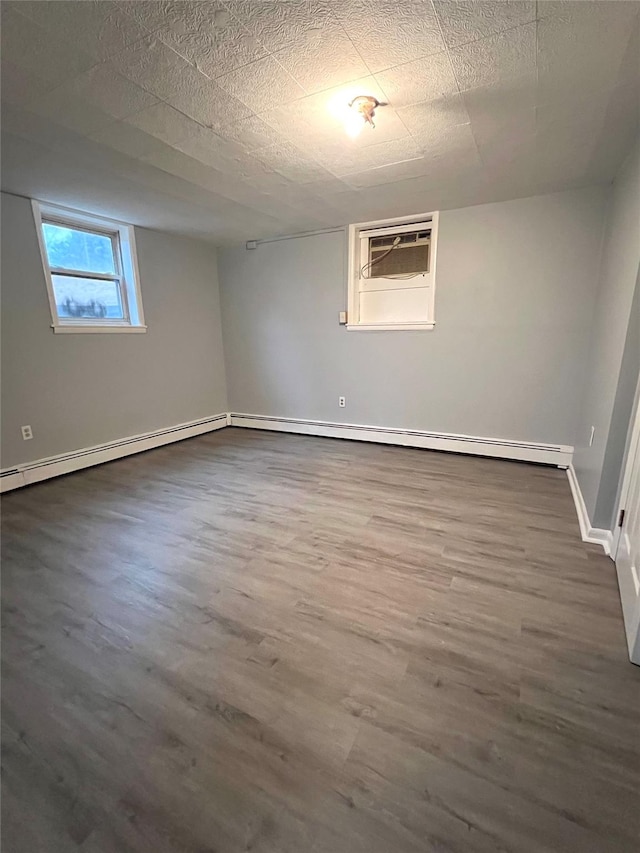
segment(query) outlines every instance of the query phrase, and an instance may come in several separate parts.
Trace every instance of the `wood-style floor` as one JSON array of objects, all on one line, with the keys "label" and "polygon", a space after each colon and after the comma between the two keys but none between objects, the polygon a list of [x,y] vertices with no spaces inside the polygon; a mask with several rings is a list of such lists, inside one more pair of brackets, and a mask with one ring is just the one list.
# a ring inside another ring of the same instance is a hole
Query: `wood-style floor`
[{"label": "wood-style floor", "polygon": [[8,494],[3,501],[3,812],[3,853],[475,853],[614,853],[637,850],[640,825],[640,670],[628,662],[613,564],[598,547],[581,543],[565,471],[509,462],[317,438],[228,429]]}]

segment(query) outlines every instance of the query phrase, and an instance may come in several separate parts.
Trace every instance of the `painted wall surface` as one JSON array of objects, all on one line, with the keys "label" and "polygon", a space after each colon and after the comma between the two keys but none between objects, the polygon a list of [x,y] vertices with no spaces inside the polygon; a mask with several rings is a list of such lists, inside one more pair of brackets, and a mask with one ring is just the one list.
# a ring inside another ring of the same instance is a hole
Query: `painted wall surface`
[{"label": "painted wall surface", "polygon": [[621,480],[628,435],[640,372],[640,267],[636,284],[620,373],[616,393],[611,422],[594,517],[594,526],[611,530],[615,521],[614,517]]},{"label": "painted wall surface", "polygon": [[[338,325],[338,312],[346,309],[345,236],[342,232],[261,244],[256,250],[234,249],[218,251],[227,376],[231,411],[417,429],[542,442],[574,444],[596,291],[607,188],[594,187],[519,200],[441,212],[439,233],[435,331],[350,332]],[[338,408],[338,396],[347,396],[346,409]]]},{"label": "painted wall surface", "polygon": [[[45,282],[30,202],[26,199],[2,193],[2,468],[201,418],[227,410],[215,249],[201,242],[136,228],[136,239],[145,319],[149,330],[144,334],[53,334]],[[20,425],[31,424],[35,438],[22,441]]]},{"label": "painted wall surface", "polygon": [[[588,379],[581,409],[574,461],[577,476],[593,526],[609,528],[613,508],[611,494],[615,497],[621,461],[617,452],[611,451],[604,481],[603,476],[608,446],[624,447],[628,423],[623,417],[613,418],[640,262],[640,142],[638,142],[625,163],[614,183],[609,206],[593,327],[589,346]],[[635,385],[632,377],[623,376],[624,389]],[[595,428],[595,437],[592,447],[587,446],[592,424]],[[629,368],[637,377],[640,365],[630,363]],[[612,464],[611,458],[618,458],[618,463]],[[618,407],[625,406],[618,397]],[[598,499],[602,487],[603,497]],[[622,394],[628,396],[628,390]]]}]

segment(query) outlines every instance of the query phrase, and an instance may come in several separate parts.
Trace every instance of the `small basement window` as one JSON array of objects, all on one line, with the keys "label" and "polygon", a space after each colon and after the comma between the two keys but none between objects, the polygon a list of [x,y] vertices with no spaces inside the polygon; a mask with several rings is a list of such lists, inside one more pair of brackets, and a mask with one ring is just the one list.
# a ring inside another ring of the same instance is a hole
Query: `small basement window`
[{"label": "small basement window", "polygon": [[119,222],[34,201],[33,208],[47,286],[54,332],[145,332],[138,276],[133,227]]},{"label": "small basement window", "polygon": [[432,329],[435,324],[435,280],[438,216],[437,212],[414,217],[358,224],[349,226],[349,296],[347,328],[351,330],[399,330]]}]

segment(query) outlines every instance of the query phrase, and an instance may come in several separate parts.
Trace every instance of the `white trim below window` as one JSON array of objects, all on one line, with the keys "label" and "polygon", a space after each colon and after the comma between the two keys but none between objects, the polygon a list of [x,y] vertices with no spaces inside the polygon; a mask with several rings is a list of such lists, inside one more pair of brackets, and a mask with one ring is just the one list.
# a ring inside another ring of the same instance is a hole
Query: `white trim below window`
[{"label": "white trim below window", "polygon": [[431,330],[435,328],[435,323],[407,323],[385,324],[351,324],[347,323],[346,327],[348,331],[404,331]]},{"label": "white trim below window", "polygon": [[128,325],[106,324],[98,326],[96,325],[74,325],[70,324],[60,325],[56,325],[52,324],[51,328],[55,334],[116,333],[144,333],[148,330],[146,325],[138,325],[134,326]]}]

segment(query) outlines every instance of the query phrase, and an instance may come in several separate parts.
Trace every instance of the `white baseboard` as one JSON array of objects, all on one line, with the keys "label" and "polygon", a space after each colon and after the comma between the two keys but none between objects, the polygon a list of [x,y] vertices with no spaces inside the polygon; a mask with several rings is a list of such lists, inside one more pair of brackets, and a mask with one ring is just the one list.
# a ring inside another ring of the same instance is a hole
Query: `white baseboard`
[{"label": "white baseboard", "polygon": [[570,464],[567,470],[567,474],[577,513],[581,536],[583,541],[601,545],[608,556],[610,556],[611,552],[613,537],[612,531],[599,528],[592,527],[584,499],[579,484],[573,464]]},{"label": "white baseboard", "polygon": [[229,419],[227,412],[210,417],[139,435],[126,437],[120,440],[91,447],[18,465],[0,472],[0,492],[4,492],[30,484],[137,453],[177,441],[226,427]]},{"label": "white baseboard", "polygon": [[231,413],[230,422],[232,426],[365,441],[493,457],[555,465],[564,468],[572,462],[573,446],[552,445],[501,439],[371,426],[235,413]]},{"label": "white baseboard", "polygon": [[[120,440],[30,462],[0,471],[0,493],[92,466],[232,425],[242,427],[364,441],[469,454],[554,465],[571,470],[573,447],[510,440],[412,430],[234,413],[222,413],[210,417],[139,435],[126,437]],[[611,542],[611,532],[592,530],[589,525],[585,529],[592,535],[585,539],[582,519],[587,518],[581,494],[582,515],[577,510],[584,541],[598,541],[606,548],[605,541]],[[575,500],[577,484],[574,471],[569,477]]]}]

